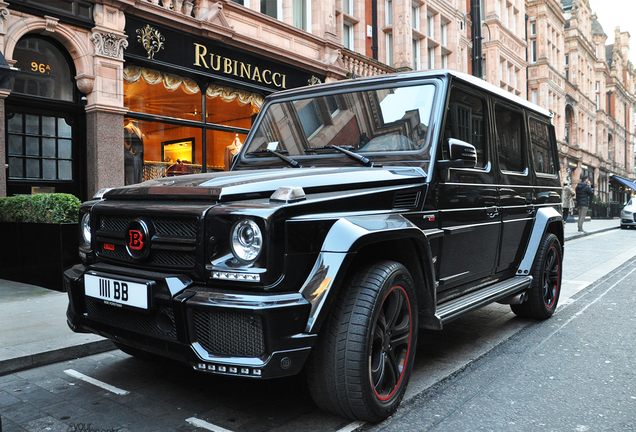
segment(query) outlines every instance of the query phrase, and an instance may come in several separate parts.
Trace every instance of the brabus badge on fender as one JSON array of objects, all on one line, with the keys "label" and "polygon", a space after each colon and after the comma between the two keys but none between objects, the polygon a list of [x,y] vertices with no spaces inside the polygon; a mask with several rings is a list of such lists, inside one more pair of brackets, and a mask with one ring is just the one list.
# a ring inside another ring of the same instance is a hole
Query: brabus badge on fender
[{"label": "brabus badge on fender", "polygon": [[153,237],[149,226],[151,226],[142,219],[135,219],[128,225],[126,237],[126,250],[131,257],[138,260],[147,258],[150,252],[150,239]]}]

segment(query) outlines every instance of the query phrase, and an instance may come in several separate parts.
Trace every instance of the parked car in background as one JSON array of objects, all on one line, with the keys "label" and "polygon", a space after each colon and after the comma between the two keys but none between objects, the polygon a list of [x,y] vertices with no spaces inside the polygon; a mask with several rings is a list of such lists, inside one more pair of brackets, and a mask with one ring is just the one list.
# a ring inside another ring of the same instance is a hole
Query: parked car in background
[{"label": "parked car in background", "polygon": [[631,227],[636,227],[635,215],[636,213],[636,203],[633,197],[632,197],[621,211],[621,217],[620,215],[621,220],[620,225],[621,229],[625,229]]},{"label": "parked car in background", "polygon": [[110,191],[80,207],[82,263],[64,273],[69,297],[68,322],[73,331],[100,333],[129,354],[165,356],[184,361],[198,371],[254,379],[266,379],[306,372],[310,391],[318,406],[338,415],[366,421],[380,421],[396,411],[411,376],[419,328],[439,330],[450,321],[493,302],[508,303],[517,315],[545,320],[555,313],[561,288],[563,237],[558,156],[550,112],[472,76],[450,71],[429,71],[336,82],[269,95],[230,172],[215,172],[158,179]]}]

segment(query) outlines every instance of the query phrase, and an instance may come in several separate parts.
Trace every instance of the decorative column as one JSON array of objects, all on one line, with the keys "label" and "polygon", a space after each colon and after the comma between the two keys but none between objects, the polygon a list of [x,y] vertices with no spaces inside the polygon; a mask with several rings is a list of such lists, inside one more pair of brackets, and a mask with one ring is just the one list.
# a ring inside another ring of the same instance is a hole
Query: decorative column
[{"label": "decorative column", "polygon": [[400,71],[409,70],[413,70],[412,47],[413,41],[411,16],[412,12],[412,2],[409,0],[393,0],[393,66]]},{"label": "decorative column", "polygon": [[127,111],[123,102],[123,81],[124,49],[128,46],[127,37],[124,33],[125,17],[123,12],[115,8],[105,5],[95,4],[94,17],[96,25],[92,30],[94,76],[76,76],[79,90],[87,95],[86,117],[87,125],[87,191],[89,197],[102,188],[124,186],[124,140],[123,117]]}]

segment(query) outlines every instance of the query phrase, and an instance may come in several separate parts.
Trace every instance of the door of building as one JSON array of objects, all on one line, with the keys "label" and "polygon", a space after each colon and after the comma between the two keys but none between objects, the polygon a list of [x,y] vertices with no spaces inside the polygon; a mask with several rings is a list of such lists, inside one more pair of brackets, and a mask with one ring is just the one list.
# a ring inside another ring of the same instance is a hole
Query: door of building
[{"label": "door of building", "polygon": [[84,200],[86,186],[85,159],[85,111],[74,79],[75,71],[73,61],[63,45],[53,39],[29,33],[17,42],[13,55],[18,72],[11,82],[11,94],[6,98],[5,125],[7,195],[58,192],[70,193]]}]

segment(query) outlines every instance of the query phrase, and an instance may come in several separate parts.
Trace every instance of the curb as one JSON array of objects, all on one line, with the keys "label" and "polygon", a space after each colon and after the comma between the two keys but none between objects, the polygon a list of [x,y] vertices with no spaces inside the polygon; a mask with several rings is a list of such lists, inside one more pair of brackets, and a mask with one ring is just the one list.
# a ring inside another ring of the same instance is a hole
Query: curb
[{"label": "curb", "polygon": [[47,365],[63,361],[70,360],[104,352],[112,350],[116,348],[110,340],[106,339],[98,341],[90,342],[86,343],[24,356],[0,361],[0,376],[33,368]]},{"label": "curb", "polygon": [[599,233],[605,232],[616,229],[619,229],[619,225],[615,227],[610,227],[597,230],[590,232],[582,233],[580,234],[578,233],[566,238],[565,237],[565,242],[572,240]]}]

